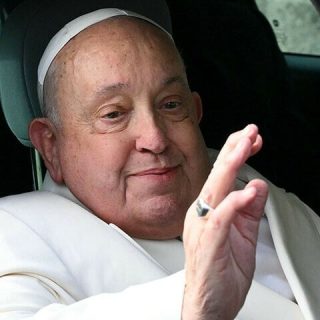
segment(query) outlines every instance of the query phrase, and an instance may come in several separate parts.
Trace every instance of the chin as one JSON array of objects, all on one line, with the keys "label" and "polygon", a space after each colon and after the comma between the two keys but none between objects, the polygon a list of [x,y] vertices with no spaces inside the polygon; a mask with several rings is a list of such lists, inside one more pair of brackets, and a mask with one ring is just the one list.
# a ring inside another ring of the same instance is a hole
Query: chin
[{"label": "chin", "polygon": [[172,239],[182,235],[183,228],[185,216],[187,208],[183,208],[180,206],[167,206],[165,207],[149,207],[148,209],[144,208],[144,214],[139,214],[139,220],[134,224],[138,227],[133,229],[135,230],[130,230],[130,235],[131,233],[135,237],[147,239],[156,239],[161,240],[168,239]]}]

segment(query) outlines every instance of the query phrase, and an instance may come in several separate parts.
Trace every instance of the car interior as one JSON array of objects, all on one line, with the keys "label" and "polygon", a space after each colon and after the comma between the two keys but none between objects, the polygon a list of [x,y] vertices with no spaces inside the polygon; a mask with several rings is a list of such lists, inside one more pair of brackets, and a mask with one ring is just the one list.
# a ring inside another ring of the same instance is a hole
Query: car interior
[{"label": "car interior", "polygon": [[[270,22],[260,10],[254,0],[167,0],[172,19],[173,36],[185,63],[191,89],[200,93],[204,108],[204,115],[200,125],[208,147],[219,149],[230,133],[240,129],[249,123],[257,123],[264,140],[264,146],[261,152],[247,162],[276,185],[294,193],[313,209],[316,213],[320,214],[320,188],[317,180],[320,176],[320,147],[318,142],[320,127],[320,55],[300,54],[281,51]],[[26,116],[19,107],[13,110],[7,107],[8,99],[14,99],[20,92],[12,92],[5,79],[17,76],[13,70],[0,70],[0,97],[3,110],[0,114],[0,140],[2,148],[0,155],[0,196],[31,191],[39,187],[44,169],[37,153],[23,140],[27,127],[21,128],[21,121],[26,121]],[[22,0],[1,0],[0,5],[0,31],[2,33],[7,17]],[[0,45],[14,45],[15,33],[0,38]],[[320,2],[315,0],[311,2],[318,8]],[[10,59],[3,54],[0,59]],[[29,48],[31,55],[34,48]],[[21,90],[26,90],[21,83]]]}]

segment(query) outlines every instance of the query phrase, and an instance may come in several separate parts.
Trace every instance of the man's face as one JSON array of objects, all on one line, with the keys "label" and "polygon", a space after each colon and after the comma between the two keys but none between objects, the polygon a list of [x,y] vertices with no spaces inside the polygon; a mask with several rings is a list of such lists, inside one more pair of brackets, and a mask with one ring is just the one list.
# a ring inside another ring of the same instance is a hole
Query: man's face
[{"label": "man's face", "polygon": [[161,30],[147,23],[134,19],[120,18],[99,23],[85,30],[67,44],[53,63],[60,64],[57,89],[61,126],[56,132],[55,157],[59,166],[54,179],[60,183],[64,182],[78,199],[99,217],[109,223],[114,223],[134,237],[165,239],[176,237],[182,233],[184,217],[189,206],[198,194],[208,174],[209,168],[206,149],[198,125],[201,115],[201,103],[199,97],[189,90],[183,65],[172,42]]}]

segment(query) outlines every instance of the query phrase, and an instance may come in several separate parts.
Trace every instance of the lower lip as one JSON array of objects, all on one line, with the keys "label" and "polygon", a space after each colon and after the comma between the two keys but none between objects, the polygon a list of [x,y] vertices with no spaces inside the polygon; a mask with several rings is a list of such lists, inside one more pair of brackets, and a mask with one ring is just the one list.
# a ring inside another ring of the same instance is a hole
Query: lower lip
[{"label": "lower lip", "polygon": [[169,182],[175,178],[177,174],[178,169],[176,166],[175,168],[169,169],[160,173],[152,173],[152,172],[144,174],[136,175],[132,176],[135,178],[138,178],[144,180],[152,181],[157,182]]}]

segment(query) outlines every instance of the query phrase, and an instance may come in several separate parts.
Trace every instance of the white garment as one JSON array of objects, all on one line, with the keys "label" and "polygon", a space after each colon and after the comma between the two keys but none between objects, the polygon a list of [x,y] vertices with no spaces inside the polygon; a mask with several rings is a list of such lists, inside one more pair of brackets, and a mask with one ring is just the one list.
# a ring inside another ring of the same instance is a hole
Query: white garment
[{"label": "white garment", "polygon": [[[268,221],[266,215],[264,215],[261,220],[259,230],[256,253],[256,267],[254,275],[254,280],[290,300],[293,301],[295,300],[293,293],[287,280],[277,255],[272,237]],[[243,180],[238,179],[235,188],[239,190],[244,188],[248,180],[248,179]],[[209,153],[212,163],[217,156],[215,150],[209,150]]]},{"label": "white garment", "polygon": [[258,282],[280,294],[291,301],[295,300],[293,293],[287,280],[282,268],[274,246],[269,225],[266,217],[264,216],[260,223],[257,247],[256,252],[256,269],[254,275],[254,279]]},{"label": "white garment", "polygon": [[[183,253],[181,241],[176,240],[166,241],[135,241],[113,226],[105,223],[79,205],[66,189],[54,186],[51,193],[43,191],[3,198],[0,202],[0,319],[13,320],[27,318],[35,320],[88,319],[137,319],[142,320],[163,319],[180,319],[184,285],[184,271],[176,272],[183,267]],[[260,319],[302,319],[299,310],[299,306],[305,319],[316,319],[320,313],[320,281],[318,274],[320,267],[320,227],[319,218],[297,198],[270,184],[270,193],[266,208],[266,212],[275,246],[282,267],[299,305],[297,305],[254,281],[243,308],[238,315],[239,320]],[[252,169],[245,167],[240,174],[241,181],[247,181],[260,176]],[[171,259],[167,259],[169,251]]]}]

